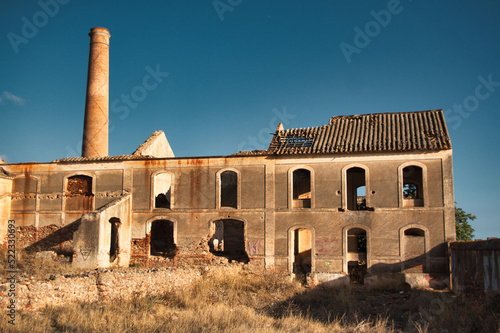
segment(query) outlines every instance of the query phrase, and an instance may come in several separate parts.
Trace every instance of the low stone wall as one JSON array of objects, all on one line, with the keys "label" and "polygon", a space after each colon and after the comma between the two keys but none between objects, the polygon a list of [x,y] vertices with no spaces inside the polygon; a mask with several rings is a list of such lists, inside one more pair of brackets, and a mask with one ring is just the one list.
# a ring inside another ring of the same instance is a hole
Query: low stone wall
[{"label": "low stone wall", "polygon": [[[57,275],[45,280],[35,280],[30,277],[21,278],[15,283],[16,303],[16,310],[24,309],[35,310],[42,308],[48,305],[61,305],[79,302],[99,302],[130,298],[134,296],[154,295],[162,295],[167,292],[181,288],[200,278],[205,271],[216,269],[224,270],[241,269],[239,265],[232,266],[187,268],[135,268],[108,270],[98,270],[70,275]],[[6,308],[10,301],[9,293],[10,283],[0,284],[0,307]]]}]

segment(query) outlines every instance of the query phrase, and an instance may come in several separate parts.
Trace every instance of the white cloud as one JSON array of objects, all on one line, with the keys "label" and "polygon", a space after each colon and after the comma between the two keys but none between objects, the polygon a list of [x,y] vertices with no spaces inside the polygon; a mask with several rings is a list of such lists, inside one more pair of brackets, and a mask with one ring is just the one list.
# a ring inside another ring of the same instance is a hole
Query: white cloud
[{"label": "white cloud", "polygon": [[4,90],[0,97],[0,103],[3,103],[5,99],[6,100],[10,101],[15,104],[19,105],[23,105],[25,103],[24,99],[13,94],[9,92],[5,91]]}]

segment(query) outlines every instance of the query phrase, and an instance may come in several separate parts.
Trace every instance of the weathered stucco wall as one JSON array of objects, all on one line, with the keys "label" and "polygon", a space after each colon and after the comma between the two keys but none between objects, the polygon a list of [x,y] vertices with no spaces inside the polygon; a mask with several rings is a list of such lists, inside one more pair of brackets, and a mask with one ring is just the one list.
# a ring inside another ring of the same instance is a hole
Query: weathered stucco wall
[{"label": "weathered stucco wall", "polygon": [[[352,228],[363,229],[367,237],[367,268],[395,271],[405,267],[404,238],[406,229],[416,229],[424,239],[426,254],[419,259],[423,270],[431,272],[442,272],[447,270],[446,241],[454,239],[451,150],[431,153],[340,154],[329,156],[275,157],[267,156],[145,159],[87,162],[8,165],[9,172],[15,177],[11,215],[19,226],[31,226],[38,242],[41,228],[52,226],[62,228],[79,222],[84,211],[70,211],[65,208],[67,198],[66,185],[68,177],[81,174],[92,179],[93,209],[99,209],[120,198],[128,191],[131,196],[129,208],[115,212],[96,230],[90,221],[80,226],[75,239],[84,242],[84,230],[110,240],[109,219],[114,217],[125,220],[122,215],[130,214],[130,233],[120,234],[121,240],[128,239],[130,256],[138,260],[150,261],[151,227],[153,222],[161,220],[172,222],[174,242],[182,255],[209,259],[195,249],[201,240],[212,237],[216,220],[239,220],[243,226],[244,249],[248,258],[258,266],[273,265],[291,271],[294,260],[294,229],[308,229],[311,234],[310,264],[314,272],[347,273],[347,232]],[[422,168],[423,192],[422,206],[410,207],[402,206],[402,167],[413,164]],[[349,211],[346,201],[347,184],[346,171],[351,167],[364,168],[366,190],[365,199],[369,210]],[[301,168],[309,170],[311,177],[311,208],[292,208],[292,171]],[[220,175],[225,169],[237,173],[237,208],[220,207]],[[157,208],[155,202],[155,176],[166,172],[171,179],[169,191],[169,207]],[[109,243],[100,242],[98,247],[102,257],[109,258]],[[107,265],[106,260],[101,258],[100,264]]]},{"label": "weathered stucco wall", "polygon": [[85,211],[67,209],[68,195],[66,186],[68,177],[79,175],[91,176],[93,185],[92,202],[93,209],[97,209],[121,196],[124,190],[124,170],[118,165],[87,164],[81,165],[69,165],[39,164],[30,164],[10,165],[9,168],[13,173],[14,178],[12,191],[11,218],[15,218],[17,226],[34,226],[38,228],[51,225],[62,227],[77,221]]},{"label": "weathered stucco wall", "polygon": [[[73,239],[73,266],[80,268],[91,268],[117,266],[122,267],[127,267],[130,261],[131,235],[131,195],[127,194],[95,212],[87,213],[82,216],[79,228],[75,231]],[[119,224],[117,239],[116,258],[112,257],[111,249],[111,245],[113,241],[112,232],[112,225],[115,221]]]}]

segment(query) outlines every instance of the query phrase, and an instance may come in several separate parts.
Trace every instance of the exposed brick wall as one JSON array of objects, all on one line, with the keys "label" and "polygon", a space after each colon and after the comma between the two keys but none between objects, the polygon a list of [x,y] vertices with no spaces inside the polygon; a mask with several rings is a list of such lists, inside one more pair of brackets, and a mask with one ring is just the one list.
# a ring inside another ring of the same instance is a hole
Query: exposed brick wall
[{"label": "exposed brick wall", "polygon": [[209,240],[209,235],[201,239],[187,239],[178,245],[178,251],[174,259],[178,264],[185,265],[191,265],[208,264],[212,263],[216,261],[216,257],[210,252],[210,248],[208,244]]},{"label": "exposed brick wall", "polygon": [[149,257],[150,240],[149,233],[146,237],[141,239],[137,238],[131,240],[131,257],[130,264],[133,265],[139,264],[140,265],[147,266]]},{"label": "exposed brick wall", "polygon": [[[131,244],[131,256],[130,265],[134,266],[153,267],[162,267],[200,265],[214,264],[217,265],[228,263],[228,259],[223,256],[217,256],[210,252],[209,241],[209,236],[199,239],[182,239],[179,244],[176,244],[176,250],[170,256],[150,256],[150,234],[145,237],[132,239]],[[36,252],[45,251],[52,251],[69,257],[73,255],[73,234],[78,228],[80,224],[79,220],[61,228],[55,225],[51,225],[38,228],[31,226],[18,227],[18,246],[27,250]],[[263,258],[255,258],[248,263],[253,267],[261,269],[264,265]]]},{"label": "exposed brick wall", "polygon": [[161,266],[165,267],[177,265],[186,266],[193,265],[216,264],[227,263],[227,259],[217,257],[211,253],[208,243],[209,237],[195,240],[191,239],[186,239],[176,245],[177,249],[174,253],[175,255],[166,257],[162,256],[150,256],[150,239],[149,235],[147,237],[140,239],[133,239],[131,246],[131,265],[140,265],[148,267],[154,267]]},{"label": "exposed brick wall", "polygon": [[30,226],[18,227],[17,231],[18,239],[18,248],[24,248],[29,251],[54,251],[59,254],[71,255],[73,251],[73,234],[78,228],[80,224],[79,219],[71,224],[61,227],[54,225],[50,225],[39,228],[35,228],[34,226]]},{"label": "exposed brick wall", "polygon": [[67,186],[67,190],[70,194],[77,195],[88,195],[88,196],[92,195],[92,178],[87,176],[74,176],[69,178],[68,177]]},{"label": "exposed brick wall", "polygon": [[37,232],[35,227],[31,225],[29,226],[25,226],[17,227],[16,230],[16,244],[18,248],[25,248],[31,245],[37,241]]},{"label": "exposed brick wall", "polygon": [[71,251],[72,245],[73,232],[78,228],[79,222],[78,221],[71,224],[61,228],[61,227],[54,225],[50,225],[39,228],[35,228],[34,226],[25,226],[17,227],[16,238],[17,236],[17,244],[18,248],[24,248],[33,251],[46,251],[50,250],[58,252],[65,251]]}]

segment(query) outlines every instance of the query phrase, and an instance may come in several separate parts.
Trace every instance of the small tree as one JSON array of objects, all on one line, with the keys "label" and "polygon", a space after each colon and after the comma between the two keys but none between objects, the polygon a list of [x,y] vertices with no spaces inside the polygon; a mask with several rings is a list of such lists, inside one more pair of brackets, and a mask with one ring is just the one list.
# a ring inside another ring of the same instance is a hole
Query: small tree
[{"label": "small tree", "polygon": [[456,232],[456,240],[471,240],[474,236],[474,230],[469,223],[476,219],[476,216],[473,215],[466,212],[460,208],[456,207],[455,210]]}]

